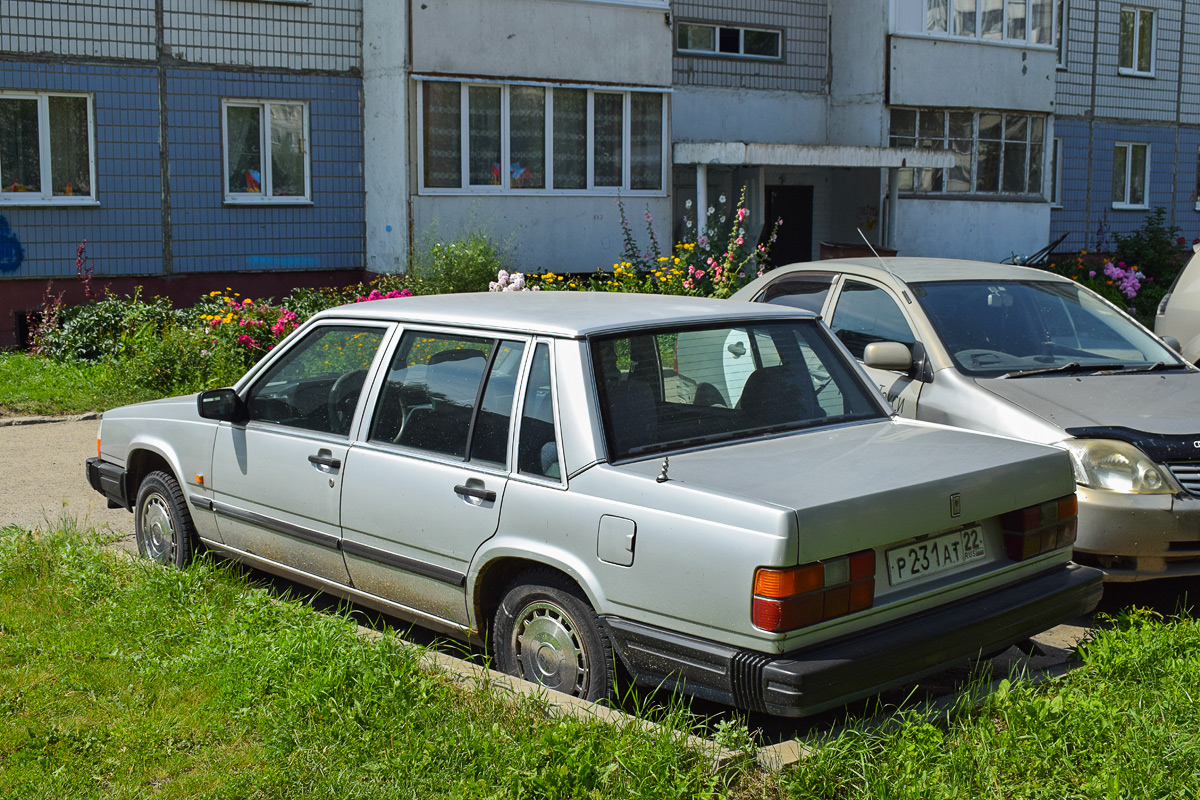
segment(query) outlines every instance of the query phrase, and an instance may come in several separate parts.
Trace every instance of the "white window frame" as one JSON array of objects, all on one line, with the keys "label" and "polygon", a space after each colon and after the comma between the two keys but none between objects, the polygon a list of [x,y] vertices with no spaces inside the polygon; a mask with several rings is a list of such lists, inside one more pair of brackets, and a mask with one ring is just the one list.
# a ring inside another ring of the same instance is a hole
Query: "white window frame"
[{"label": "white window frame", "polygon": [[[1122,5],[1119,10],[1118,23],[1118,72],[1122,75],[1141,77],[1153,77],[1156,71],[1158,14],[1155,9],[1140,6]],[[1135,21],[1131,51],[1132,57],[1132,66],[1125,66],[1120,64],[1121,50],[1120,43],[1121,19],[1126,12],[1133,13]],[[1136,66],[1140,60],[1140,48],[1142,21],[1142,13],[1149,13],[1151,22],[1149,70],[1141,70]]]},{"label": "white window frame", "polygon": [[[493,81],[469,81],[445,80],[460,84],[460,182],[459,187],[430,187],[425,184],[425,149],[424,88],[426,84],[443,81],[421,76],[417,81],[417,157],[418,193],[423,196],[444,195],[570,196],[591,195],[666,196],[669,151],[667,91],[655,89],[552,85],[532,83],[497,83]],[[510,89],[515,86],[536,86],[546,90],[544,188],[512,187],[510,170],[501,169],[499,185],[471,185],[470,178],[469,89],[473,87],[497,87],[501,89],[501,163],[511,163]],[[554,188],[553,94],[555,89],[582,89],[587,91],[587,144],[586,185],[582,188]],[[662,119],[659,189],[631,189],[632,167],[632,95],[637,93],[661,95]],[[620,186],[597,186],[595,182],[594,125],[594,101],[597,94],[622,94],[622,177]]]},{"label": "white window frame", "polygon": [[1051,182],[1048,198],[1052,208],[1062,208],[1063,141],[1063,137],[1053,137],[1050,152],[1050,164],[1046,174]]},{"label": "white window frame", "polygon": [[[98,205],[94,96],[88,93],[70,92],[18,92],[0,91],[0,99],[37,100],[39,152],[39,166],[41,185],[37,191],[10,192],[0,186],[0,206],[61,206]],[[50,147],[49,101],[50,97],[68,97],[85,98],[87,102],[87,126],[90,193],[86,195],[54,196],[52,182],[52,161]]]},{"label": "white window frame", "polygon": [[1194,206],[1195,210],[1200,211],[1200,146],[1197,147],[1197,170],[1195,194],[1195,201]]},{"label": "white window frame", "polygon": [[[289,100],[271,100],[240,98],[226,98],[221,101],[222,181],[224,203],[231,205],[301,205],[312,203],[312,183],[309,104],[305,101]],[[303,131],[301,140],[304,174],[304,195],[290,195],[276,196],[274,192],[271,159],[270,109],[273,105],[302,107]],[[229,153],[228,108],[257,108],[260,119],[261,192],[231,192],[229,184]]]},{"label": "white window frame", "polygon": [[[1115,178],[1115,154],[1117,149],[1124,149],[1126,153],[1125,162],[1124,189],[1124,200],[1112,200],[1112,208],[1119,210],[1144,210],[1149,208],[1149,199],[1151,192],[1150,178],[1151,174],[1151,159],[1152,151],[1150,143],[1118,141],[1114,143],[1114,180]],[[1133,148],[1145,148],[1143,186],[1144,196],[1141,203],[1132,203],[1130,198],[1132,171],[1132,158]]]},{"label": "white window frame", "polygon": [[1003,9],[1001,23],[1001,36],[984,38],[983,33],[983,9],[980,7],[982,0],[975,0],[975,29],[970,31],[957,30],[953,5],[955,0],[946,0],[945,29],[930,28],[928,12],[930,0],[899,0],[899,2],[910,2],[915,4],[908,13],[918,13],[916,6],[919,5],[920,23],[920,31],[929,36],[964,39],[986,44],[1002,44],[1049,48],[1055,47],[1056,35],[1059,29],[1056,13],[1059,0],[1052,0],[1051,9],[1051,34],[1048,41],[1039,42],[1033,39],[1030,10],[1033,0],[1022,0],[1026,10],[1025,36],[1021,38],[1009,38],[1008,33],[1010,18],[1010,3],[1014,0],[1003,0]]},{"label": "white window frame", "polygon": [[1069,5],[1068,0],[1055,0],[1054,7],[1054,31],[1056,39],[1057,59],[1057,68],[1064,69],[1068,68],[1069,48],[1069,30],[1068,26],[1069,18]]},{"label": "white window frame", "polygon": [[[714,49],[708,50],[685,48],[679,45],[679,38],[676,34],[676,50],[681,55],[695,55],[764,61],[780,61],[783,56],[783,32],[778,29],[714,24],[688,21],[676,21],[676,27],[680,32],[684,26],[713,29]],[[747,32],[775,33],[777,46],[775,55],[745,54],[745,36]],[[732,30],[738,32],[739,49],[737,53],[722,51],[719,47],[721,30]]]},{"label": "white window frame", "polygon": [[[986,109],[956,109],[895,106],[889,109],[889,115],[895,111],[916,111],[916,145],[901,144],[940,152],[952,152],[945,147],[925,148],[920,147],[921,135],[921,115],[932,113],[940,116],[942,131],[939,143],[946,146],[949,141],[949,112],[972,114],[970,189],[963,191],[952,191],[947,188],[945,168],[901,168],[901,192],[920,197],[951,197],[992,198],[996,199],[1045,197],[1046,191],[1045,159],[1050,143],[1050,117],[1037,114],[1018,114]],[[981,114],[997,114],[1003,117],[997,167],[999,181],[1003,184],[1006,144],[1023,144],[1026,156],[1024,172],[1027,191],[1021,192],[978,190],[980,167],[979,151],[980,139],[979,127]],[[1042,120],[1042,165],[1041,186],[1031,189],[1034,146],[1033,135],[1034,120]],[[941,189],[924,190],[916,189],[916,177],[922,170],[943,170]],[[1025,117],[1025,131],[1023,139],[1007,138],[1008,117]],[[889,146],[897,146],[891,142],[892,136],[889,131]],[[908,179],[903,177],[906,173],[912,177]]]}]

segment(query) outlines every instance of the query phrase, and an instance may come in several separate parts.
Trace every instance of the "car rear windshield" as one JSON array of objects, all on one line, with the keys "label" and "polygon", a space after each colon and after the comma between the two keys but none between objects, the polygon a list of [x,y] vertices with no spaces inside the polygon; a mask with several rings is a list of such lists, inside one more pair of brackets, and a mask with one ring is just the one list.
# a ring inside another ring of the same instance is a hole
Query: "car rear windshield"
[{"label": "car rear windshield", "polygon": [[1178,357],[1116,308],[1074,283],[1051,281],[1000,281],[972,280],[916,283],[910,285],[943,344],[960,371],[971,375],[988,376],[1049,372],[1068,367],[1082,369],[1117,369],[1179,364]]},{"label": "car rear windshield", "polygon": [[592,339],[591,354],[610,460],[619,460],[837,423],[883,418],[886,412],[878,399],[815,319],[793,321],[655,330]]}]

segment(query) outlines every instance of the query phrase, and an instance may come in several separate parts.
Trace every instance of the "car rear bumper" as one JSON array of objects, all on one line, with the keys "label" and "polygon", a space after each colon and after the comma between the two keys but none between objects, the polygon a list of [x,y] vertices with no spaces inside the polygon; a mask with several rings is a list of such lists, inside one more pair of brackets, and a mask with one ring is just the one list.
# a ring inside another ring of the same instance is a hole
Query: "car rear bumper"
[{"label": "car rear bumper", "polygon": [[995,652],[1094,609],[1102,593],[1102,572],[1091,568],[1068,564],[1019,583],[838,640],[778,656],[728,646],[609,616],[604,621],[615,648],[638,682],[645,685],[674,685],[698,696],[750,710],[792,717],[816,713],[920,678],[982,654]]},{"label": "car rear bumper", "polygon": [[86,473],[89,484],[98,492],[106,497],[110,508],[120,507],[131,511],[128,489],[128,472],[122,468],[92,456],[86,460]]}]

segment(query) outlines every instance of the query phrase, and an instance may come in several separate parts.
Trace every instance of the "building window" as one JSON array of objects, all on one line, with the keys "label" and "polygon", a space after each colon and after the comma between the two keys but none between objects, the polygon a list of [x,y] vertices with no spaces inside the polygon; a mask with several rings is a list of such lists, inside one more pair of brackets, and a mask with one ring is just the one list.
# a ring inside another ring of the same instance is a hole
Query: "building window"
[{"label": "building window", "polygon": [[1041,195],[1043,191],[1043,167],[1046,118],[1039,115],[1010,114],[997,111],[967,111],[936,109],[891,109],[889,142],[892,147],[950,151],[956,163],[952,168],[900,169],[900,188],[904,191],[929,194]]},{"label": "building window", "polygon": [[1053,207],[1062,207],[1062,202],[1063,138],[1055,137],[1052,141],[1052,147],[1050,169],[1049,173],[1050,187],[1048,198]]},{"label": "building window", "polygon": [[311,187],[308,147],[308,112],[306,104],[248,100],[224,100],[222,110],[224,153],[224,194],[226,203],[301,203],[310,201]]},{"label": "building window", "polygon": [[1195,209],[1200,212],[1200,147],[1198,147],[1197,175],[1196,182],[1196,186],[1194,194]]},{"label": "building window", "polygon": [[419,168],[422,192],[500,192],[515,193],[566,192],[662,192],[665,181],[665,97],[664,93],[520,85],[474,84],[440,81],[420,81]]},{"label": "building window", "polygon": [[780,59],[782,54],[781,46],[782,32],[775,30],[720,26],[690,23],[679,23],[678,28],[678,49],[679,53],[716,55],[755,58]]},{"label": "building window", "polygon": [[1114,148],[1112,203],[1113,208],[1129,208],[1140,209],[1148,207],[1147,202],[1149,183],[1150,149],[1148,144],[1128,143],[1115,143]]},{"label": "building window", "polygon": [[0,92],[0,204],[74,204],[95,202],[94,123],[92,97],[85,95]]},{"label": "building window", "polygon": [[1155,18],[1153,10],[1133,7],[1122,7],[1120,14],[1119,57],[1119,70],[1122,74],[1143,75],[1152,75],[1154,71]]},{"label": "building window", "polygon": [[990,40],[1016,41],[1031,44],[1050,44],[1054,43],[1054,0],[923,0],[925,28],[926,32]]},{"label": "building window", "polygon": [[1057,67],[1062,68],[1067,68],[1069,40],[1067,33],[1068,29],[1068,5],[1066,0],[1056,0],[1055,9],[1055,41],[1057,53]]}]

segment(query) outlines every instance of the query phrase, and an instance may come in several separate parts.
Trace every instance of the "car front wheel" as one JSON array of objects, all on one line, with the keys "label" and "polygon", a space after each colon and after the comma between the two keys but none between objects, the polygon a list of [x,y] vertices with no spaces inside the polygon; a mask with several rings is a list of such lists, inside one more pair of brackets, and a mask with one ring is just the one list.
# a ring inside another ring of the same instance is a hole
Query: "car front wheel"
[{"label": "car front wheel", "polygon": [[589,701],[607,700],[612,694],[613,657],[611,645],[600,625],[594,610],[573,583],[553,573],[526,574],[510,585],[495,615],[492,646],[497,668],[504,673]]},{"label": "car front wheel", "polygon": [[178,482],[167,472],[155,471],[146,476],[139,488],[135,510],[135,533],[139,554],[158,563],[184,568],[191,561],[196,551],[196,533],[191,517]]}]

